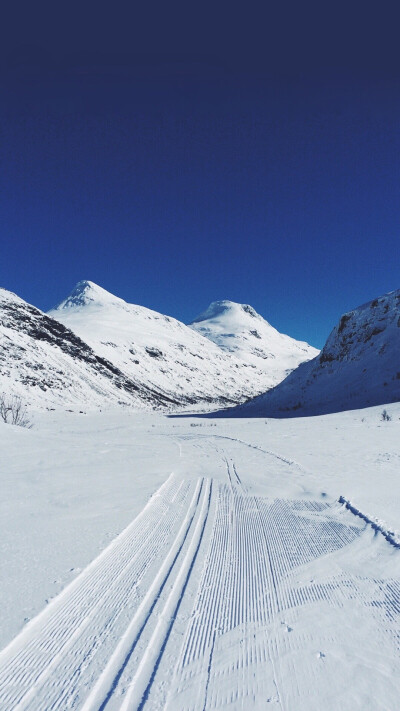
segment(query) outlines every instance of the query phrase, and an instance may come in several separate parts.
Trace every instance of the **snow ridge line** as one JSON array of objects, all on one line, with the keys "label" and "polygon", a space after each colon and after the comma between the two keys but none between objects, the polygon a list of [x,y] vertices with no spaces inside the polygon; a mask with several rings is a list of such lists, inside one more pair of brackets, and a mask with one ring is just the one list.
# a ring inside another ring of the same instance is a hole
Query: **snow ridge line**
[{"label": "snow ridge line", "polygon": [[345,506],[350,512],[359,517],[372,527],[373,530],[382,534],[387,541],[396,548],[400,550],[400,540],[396,537],[395,533],[386,529],[383,525],[378,523],[370,518],[365,514],[355,507],[349,500],[342,496],[340,496],[338,500],[339,503]]},{"label": "snow ridge line", "polygon": [[118,643],[101,674],[82,707],[80,711],[98,711],[104,707],[111,695],[119,679],[121,670],[123,670],[127,661],[147,622],[154,606],[170,574],[188,533],[197,509],[203,485],[203,479],[198,479],[190,505],[179,530],[161,567],[127,628]]},{"label": "snow ridge line", "polygon": [[178,571],[171,590],[159,618],[150,640],[146,646],[146,650],[139,664],[133,679],[129,686],[119,711],[128,711],[133,708],[141,708],[145,699],[152,680],[153,674],[156,669],[171,627],[175,617],[200,544],[210,505],[211,489],[211,483],[208,478],[204,487],[203,498],[200,511],[187,551]]},{"label": "snow ridge line", "polygon": [[0,653],[0,665],[21,647],[23,647],[30,638],[35,629],[39,626],[43,619],[50,616],[54,609],[58,608],[65,597],[70,596],[71,592],[81,584],[83,580],[89,576],[93,569],[117,547],[124,538],[128,537],[131,531],[139,522],[143,518],[147,515],[149,509],[157,498],[161,496],[171,483],[174,474],[172,471],[166,480],[152,495],[145,506],[134,519],[121,533],[117,535],[107,547],[85,567],[83,571],[73,580],[37,615],[30,621],[26,625],[21,631]]}]

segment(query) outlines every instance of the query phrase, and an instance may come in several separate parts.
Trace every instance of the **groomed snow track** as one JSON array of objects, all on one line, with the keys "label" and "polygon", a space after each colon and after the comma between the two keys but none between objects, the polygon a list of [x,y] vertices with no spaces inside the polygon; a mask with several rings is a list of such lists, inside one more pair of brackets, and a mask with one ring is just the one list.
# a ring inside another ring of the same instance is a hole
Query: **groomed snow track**
[{"label": "groomed snow track", "polygon": [[[345,674],[338,682],[337,658],[333,661],[315,645],[349,644],[341,632],[349,608],[367,619],[376,641],[392,654],[394,669],[399,672],[400,586],[397,580],[373,578],[343,572],[336,559],[352,546],[370,546],[368,527],[338,505],[315,501],[273,499],[254,496],[246,492],[234,462],[226,460],[227,480],[169,478],[131,525],[0,654],[0,708],[4,711],[34,711],[167,709],[171,711],[202,711],[206,709],[264,709],[268,703],[285,710],[332,708],[323,695],[336,688],[338,709],[370,708],[344,695]],[[334,626],[314,639],[300,620],[317,615],[334,620]]]}]

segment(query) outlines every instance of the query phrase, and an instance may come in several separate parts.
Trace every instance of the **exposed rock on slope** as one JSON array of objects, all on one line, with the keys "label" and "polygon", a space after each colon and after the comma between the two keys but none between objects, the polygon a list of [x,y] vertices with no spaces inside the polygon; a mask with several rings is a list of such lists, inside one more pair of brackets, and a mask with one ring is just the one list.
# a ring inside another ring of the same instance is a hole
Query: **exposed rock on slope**
[{"label": "exposed rock on slope", "polygon": [[78,404],[89,406],[99,406],[107,402],[154,406],[169,405],[169,399],[135,382],[124,374],[113,364],[97,353],[79,337],[59,322],[27,303],[11,292],[0,288],[0,392],[7,394],[13,393],[22,396],[32,405],[43,406]]},{"label": "exposed rock on slope", "polygon": [[145,385],[180,404],[208,403],[225,405],[240,402],[266,389],[271,379],[253,365],[225,351],[195,330],[174,319],[141,306],[130,304],[108,292],[90,281],[82,281],[58,307],[50,312],[51,316],[67,326],[84,339],[91,347],[137,383]]},{"label": "exposed rock on slope", "polygon": [[[95,407],[115,403],[122,403],[150,409],[161,408],[169,410],[198,405],[203,408],[237,404],[265,390],[284,376],[286,371],[309,353],[306,344],[286,347],[284,339],[293,340],[278,333],[250,308],[232,304],[225,311],[225,326],[229,312],[232,328],[236,328],[235,347],[229,349],[206,338],[202,334],[172,318],[143,307],[129,304],[91,282],[83,281],[78,284],[66,300],[47,315],[6,290],[0,290],[0,392],[23,395],[31,404],[40,407],[61,406]],[[267,353],[266,331],[274,336],[275,350]],[[253,340],[261,345],[254,348]]]},{"label": "exposed rock on slope", "polygon": [[395,290],[343,315],[331,333],[320,355],[311,361],[302,365],[277,386],[268,392],[253,399],[231,413],[242,416],[260,416],[283,417],[315,415],[400,401],[400,290]]}]

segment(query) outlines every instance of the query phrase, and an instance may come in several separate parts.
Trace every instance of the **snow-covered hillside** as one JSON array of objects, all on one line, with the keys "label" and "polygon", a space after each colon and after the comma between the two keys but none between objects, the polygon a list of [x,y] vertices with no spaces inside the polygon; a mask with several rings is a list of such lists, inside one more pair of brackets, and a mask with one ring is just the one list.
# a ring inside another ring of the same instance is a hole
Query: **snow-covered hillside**
[{"label": "snow-covered hillside", "polygon": [[[252,353],[247,356],[245,336],[241,339],[241,348],[233,353],[204,337],[202,333],[174,319],[141,306],[129,304],[89,281],[78,282],[70,296],[49,313],[85,340],[98,353],[112,363],[137,383],[149,386],[166,397],[183,405],[201,403],[227,404],[240,402],[265,390],[284,376],[286,369],[296,364],[288,358],[284,360],[284,346],[281,350],[283,361],[278,367],[279,357],[271,358],[271,368],[256,366],[257,356]],[[281,337],[258,316],[256,322],[260,332],[264,333],[264,325]],[[298,361],[307,357],[308,351],[299,349]],[[238,334],[242,332],[244,324],[237,318],[236,325]],[[258,342],[257,336],[250,335],[251,339]],[[250,321],[254,320],[249,314],[245,314]]]},{"label": "snow-covered hillside", "polygon": [[319,351],[306,343],[297,341],[290,337],[279,332],[273,327],[249,305],[224,300],[214,302],[199,316],[190,324],[192,328],[215,343],[226,352],[232,353],[241,360],[255,368],[258,376],[264,380],[266,387],[272,387],[278,383],[301,363],[315,357]]},{"label": "snow-covered hillside", "polygon": [[0,288],[0,393],[19,395],[30,405],[35,407],[70,406],[98,407],[107,404],[133,404],[138,407],[149,406],[154,407],[168,404],[168,400],[159,393],[153,392],[150,387],[136,383],[103,357],[98,354],[72,331],[9,291]]},{"label": "snow-covered hillside", "polygon": [[275,388],[237,409],[238,416],[261,416],[284,417],[321,414],[400,401],[400,290],[395,290],[343,315],[331,333],[320,355],[308,363],[303,364]]}]

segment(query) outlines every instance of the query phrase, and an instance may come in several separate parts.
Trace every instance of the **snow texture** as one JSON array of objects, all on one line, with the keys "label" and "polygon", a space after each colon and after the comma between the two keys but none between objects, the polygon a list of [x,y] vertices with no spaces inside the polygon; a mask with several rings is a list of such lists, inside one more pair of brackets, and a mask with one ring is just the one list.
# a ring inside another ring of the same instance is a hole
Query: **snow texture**
[{"label": "snow texture", "polygon": [[[172,711],[277,708],[287,711],[396,710],[400,689],[400,553],[369,522],[338,501],[340,490],[394,533],[400,527],[398,470],[400,406],[388,405],[391,421],[381,421],[381,408],[296,420],[256,420],[173,418],[123,411],[82,415],[62,413],[36,415],[32,431],[3,424],[0,433],[6,463],[3,476],[10,484],[4,503],[3,564],[13,579],[14,596],[0,606],[6,622],[33,595],[25,581],[54,574],[50,557],[56,545],[56,563],[76,559],[83,569],[0,653],[0,708],[31,711],[74,708],[83,711],[143,709]],[[90,562],[93,541],[81,534],[113,520],[121,533]],[[33,493],[42,487],[44,495],[42,511]],[[20,551],[18,567],[13,571],[12,557],[15,546]],[[38,529],[50,546],[37,548]],[[20,511],[22,488],[26,488],[24,512]],[[24,567],[24,548],[34,550]],[[17,525],[29,519],[30,527]]]},{"label": "snow texture", "polygon": [[280,333],[273,327],[249,305],[224,300],[211,303],[207,310],[200,315],[192,322],[191,327],[215,343],[226,352],[231,353],[256,369],[257,375],[265,380],[266,387],[270,388],[277,384],[301,363],[309,360],[317,355],[319,351],[306,343],[297,341],[289,336]]}]

